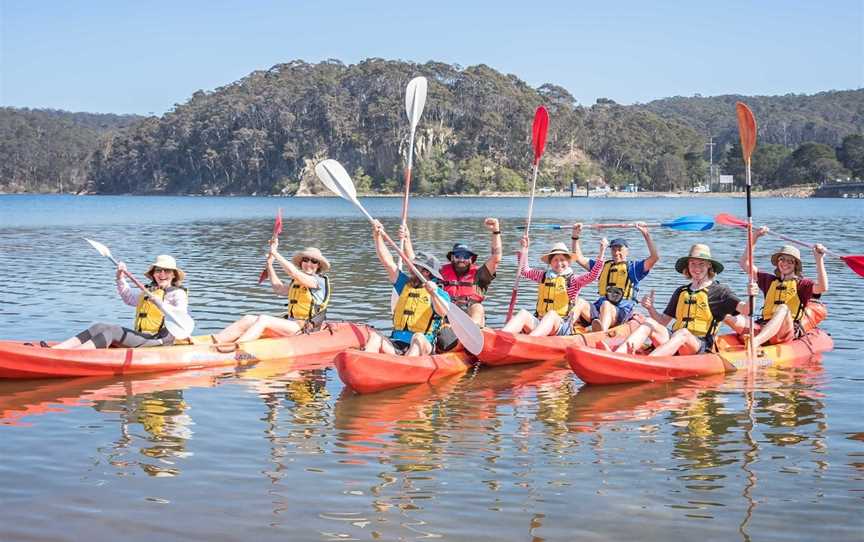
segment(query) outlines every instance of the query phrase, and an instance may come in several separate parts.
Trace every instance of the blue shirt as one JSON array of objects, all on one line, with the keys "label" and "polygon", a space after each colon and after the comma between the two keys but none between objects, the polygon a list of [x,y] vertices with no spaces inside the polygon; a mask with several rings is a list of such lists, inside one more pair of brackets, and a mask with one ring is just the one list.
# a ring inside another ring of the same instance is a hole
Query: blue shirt
[{"label": "blue shirt", "polygon": [[[628,277],[633,286],[633,298],[635,298],[639,288],[639,282],[647,276],[650,270],[645,270],[645,260],[633,262],[634,261],[627,262],[627,269]],[[589,269],[594,266],[595,260],[593,259],[589,259],[588,264]]]},{"label": "blue shirt", "polygon": [[[435,313],[433,308],[433,319],[428,331],[424,336],[434,345],[437,334],[443,322],[443,317]],[[400,295],[410,280],[410,276],[401,270],[393,286],[395,292]],[[393,330],[390,336],[391,340],[406,343],[410,343],[413,332],[405,330]],[[437,291],[438,295],[447,302],[450,302],[450,295],[439,285]]]}]

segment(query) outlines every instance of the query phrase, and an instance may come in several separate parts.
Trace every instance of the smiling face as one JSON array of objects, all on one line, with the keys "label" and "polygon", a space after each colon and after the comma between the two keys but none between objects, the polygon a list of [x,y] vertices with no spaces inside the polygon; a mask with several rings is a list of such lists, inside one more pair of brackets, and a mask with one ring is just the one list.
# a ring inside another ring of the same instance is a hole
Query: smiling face
[{"label": "smiling face", "polygon": [[301,270],[305,273],[310,274],[317,274],[319,270],[320,266],[320,261],[314,258],[303,256],[300,261]]},{"label": "smiling face", "polygon": [[702,281],[713,276],[710,272],[712,269],[712,263],[706,260],[695,258],[689,258],[687,269],[690,277],[695,281]]},{"label": "smiling face", "polygon": [[472,262],[472,258],[471,254],[467,252],[458,251],[451,254],[450,261],[453,268],[457,275],[462,275],[468,272]]},{"label": "smiling face", "polygon": [[629,251],[629,248],[625,246],[621,245],[613,245],[610,247],[612,255],[612,260],[616,263],[626,262]]},{"label": "smiling face", "polygon": [[557,273],[560,274],[565,271],[570,267],[570,259],[568,255],[562,254],[556,254],[549,259],[549,265],[552,270]]},{"label": "smiling face", "polygon": [[797,261],[794,257],[787,255],[780,255],[777,259],[777,266],[782,276],[787,276],[795,274]]},{"label": "smiling face", "polygon": [[152,276],[154,280],[159,287],[164,289],[171,286],[176,276],[175,270],[157,267],[153,267]]}]

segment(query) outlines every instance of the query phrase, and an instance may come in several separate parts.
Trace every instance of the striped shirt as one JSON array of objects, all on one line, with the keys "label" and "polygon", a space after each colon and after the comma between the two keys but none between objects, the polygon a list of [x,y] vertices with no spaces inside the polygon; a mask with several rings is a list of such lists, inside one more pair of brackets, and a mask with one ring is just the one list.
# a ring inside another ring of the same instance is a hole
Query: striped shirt
[{"label": "striped shirt", "polygon": [[[602,271],[603,263],[602,258],[598,258],[589,272],[577,276],[574,272],[568,276],[567,283],[567,292],[569,300],[574,300],[578,295],[581,289],[597,279]],[[522,258],[520,252],[520,272],[521,276],[538,283],[543,282],[546,275],[546,270],[539,268],[530,268],[527,264],[527,258]]]}]

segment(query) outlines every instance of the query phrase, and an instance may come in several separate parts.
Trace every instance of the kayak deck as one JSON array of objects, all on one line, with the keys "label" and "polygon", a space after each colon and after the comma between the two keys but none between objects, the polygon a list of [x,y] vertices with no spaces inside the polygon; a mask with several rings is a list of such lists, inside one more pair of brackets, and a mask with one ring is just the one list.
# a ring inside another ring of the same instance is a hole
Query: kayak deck
[{"label": "kayak deck", "polygon": [[408,357],[401,355],[378,353],[371,353],[358,350],[346,350],[336,356],[335,363],[339,377],[346,385],[359,393],[372,393],[404,386],[420,384],[450,376],[462,374],[469,370],[476,358],[464,350],[454,351],[441,354]]},{"label": "kayak deck", "polygon": [[0,379],[27,379],[138,374],[226,366],[243,366],[265,360],[293,358],[317,354],[334,354],[345,349],[364,346],[370,331],[365,325],[333,322],[316,332],[285,337],[264,338],[241,343],[176,345],[139,348],[115,348],[87,350],[44,348],[17,341],[0,341]]}]

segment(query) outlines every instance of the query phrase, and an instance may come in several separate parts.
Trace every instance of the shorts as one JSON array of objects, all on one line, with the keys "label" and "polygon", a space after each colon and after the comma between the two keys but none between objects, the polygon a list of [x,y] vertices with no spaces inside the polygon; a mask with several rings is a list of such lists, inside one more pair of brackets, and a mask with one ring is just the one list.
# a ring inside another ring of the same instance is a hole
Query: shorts
[{"label": "shorts", "polygon": [[[621,324],[627,321],[631,318],[636,305],[635,300],[629,299],[621,300],[616,307],[616,317],[614,322],[612,322],[612,326]],[[601,297],[591,305],[591,319],[598,319],[600,314],[600,308],[606,300],[606,297]],[[585,325],[590,325],[591,322],[586,322]]]},{"label": "shorts", "polygon": [[442,327],[438,334],[435,344],[435,352],[446,352],[451,350],[456,347],[459,343],[458,339],[450,326],[446,326]]},{"label": "shorts", "polygon": [[384,337],[384,341],[385,340],[392,345],[397,355],[404,355],[410,346],[410,343],[403,342]]}]

